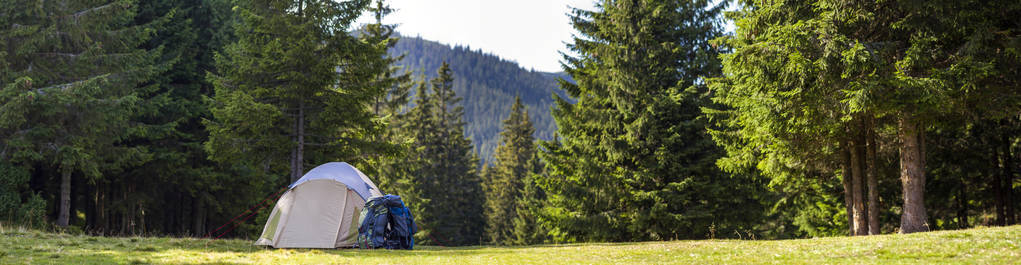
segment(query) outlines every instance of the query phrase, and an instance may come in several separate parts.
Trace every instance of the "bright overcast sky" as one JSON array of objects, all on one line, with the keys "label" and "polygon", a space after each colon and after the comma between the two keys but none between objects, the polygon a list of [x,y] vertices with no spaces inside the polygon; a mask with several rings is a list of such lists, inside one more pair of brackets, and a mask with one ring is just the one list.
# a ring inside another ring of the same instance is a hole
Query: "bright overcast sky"
[{"label": "bright overcast sky", "polygon": [[[572,7],[593,11],[595,0],[388,0],[389,5],[398,10],[384,19],[385,24],[398,24],[397,31],[406,36],[420,36],[425,39],[452,45],[470,46],[474,50],[480,49],[508,60],[515,61],[524,68],[550,72],[559,72],[561,56],[558,52],[566,50],[565,43],[570,42],[573,31],[567,15]],[[365,15],[358,24],[374,22],[371,15]],[[727,30],[732,30],[732,25]]]},{"label": "bright overcast sky", "polygon": [[[399,0],[389,0],[389,5],[398,10],[384,19],[385,24],[398,24],[397,31],[403,35],[420,36],[425,39],[452,45],[470,46],[474,50],[480,49],[508,60],[517,61],[523,68],[552,72],[561,71],[559,63],[561,57],[557,52],[566,49],[564,42],[570,42],[573,31],[568,19],[569,7],[577,7],[592,10],[595,3],[591,0]],[[366,15],[358,23],[371,23],[373,18]]]}]

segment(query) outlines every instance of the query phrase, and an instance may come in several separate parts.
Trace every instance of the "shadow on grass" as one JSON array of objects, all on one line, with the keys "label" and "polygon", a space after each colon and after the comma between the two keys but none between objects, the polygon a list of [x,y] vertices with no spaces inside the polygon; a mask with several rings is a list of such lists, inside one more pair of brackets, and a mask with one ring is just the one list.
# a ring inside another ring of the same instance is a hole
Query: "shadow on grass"
[{"label": "shadow on grass", "polygon": [[296,254],[308,254],[319,256],[357,259],[362,258],[374,258],[378,259],[428,257],[437,256],[458,257],[513,253],[525,247],[468,246],[464,247],[447,247],[425,246],[415,250],[355,249],[277,249],[252,245],[253,241],[243,240],[214,240],[193,238],[139,237],[102,237],[23,231],[0,233],[0,264],[19,264],[27,260],[31,263],[76,264],[228,264],[251,263],[250,259],[272,260]]},{"label": "shadow on grass", "polygon": [[232,264],[236,263],[204,259],[205,260],[169,259],[167,253],[184,252],[249,252],[261,250],[256,248],[246,249],[235,244],[220,242],[212,242],[206,247],[203,240],[194,239],[124,237],[99,237],[20,230],[13,231],[9,230],[0,233],[0,264],[34,264],[38,263],[49,264]]}]

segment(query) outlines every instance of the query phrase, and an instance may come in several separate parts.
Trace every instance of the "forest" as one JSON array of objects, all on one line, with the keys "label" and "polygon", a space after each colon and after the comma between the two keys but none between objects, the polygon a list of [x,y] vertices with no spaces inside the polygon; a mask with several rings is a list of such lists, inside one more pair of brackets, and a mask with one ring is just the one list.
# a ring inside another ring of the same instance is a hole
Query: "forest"
[{"label": "forest", "polygon": [[[578,242],[620,242],[729,238],[777,239],[921,232],[1017,224],[1021,165],[1021,19],[1020,1],[936,0],[929,1],[761,0],[598,0],[594,9],[574,9],[567,15],[577,34],[563,48],[562,73],[538,72],[468,47],[450,46],[398,34],[399,26],[382,22],[395,11],[385,0],[316,1],[312,0],[3,0],[0,6],[0,223],[105,236],[152,235],[254,239],[264,226],[273,197],[318,164],[344,160],[364,172],[383,192],[402,195],[420,227],[414,239],[422,245],[519,245]],[[355,23],[363,15],[373,16],[375,23]]]}]

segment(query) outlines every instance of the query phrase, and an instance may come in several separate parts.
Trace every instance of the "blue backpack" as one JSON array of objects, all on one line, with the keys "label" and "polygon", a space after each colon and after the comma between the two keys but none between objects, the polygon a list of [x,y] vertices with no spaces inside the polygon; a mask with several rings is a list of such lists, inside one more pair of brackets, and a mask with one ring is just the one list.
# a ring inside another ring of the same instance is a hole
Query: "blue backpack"
[{"label": "blue backpack", "polygon": [[413,249],[414,241],[413,236],[417,231],[417,227],[409,210],[404,204],[399,195],[387,195],[380,197],[375,197],[366,202],[360,217],[361,222],[357,239],[359,247],[368,249],[375,248],[398,249]]}]

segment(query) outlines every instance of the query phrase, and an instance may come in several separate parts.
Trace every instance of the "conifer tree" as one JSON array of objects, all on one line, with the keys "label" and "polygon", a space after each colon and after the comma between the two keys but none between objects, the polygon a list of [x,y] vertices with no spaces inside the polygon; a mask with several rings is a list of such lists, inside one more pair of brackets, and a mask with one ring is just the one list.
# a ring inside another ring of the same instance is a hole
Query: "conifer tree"
[{"label": "conifer tree", "polygon": [[446,244],[442,242],[432,242],[430,231],[432,223],[430,214],[427,209],[432,209],[428,206],[432,201],[431,197],[426,197],[423,193],[437,186],[433,183],[435,178],[426,176],[426,166],[435,163],[430,158],[424,155],[427,150],[433,150],[428,144],[436,130],[433,115],[433,106],[429,103],[428,88],[425,82],[419,82],[416,86],[414,101],[406,114],[406,122],[402,126],[402,131],[412,144],[408,150],[408,154],[397,159],[397,173],[402,175],[396,175],[395,181],[392,181],[393,185],[398,186],[399,194],[406,201],[411,212],[419,225],[416,241],[424,243]]},{"label": "conifer tree", "polygon": [[60,186],[57,219],[57,226],[68,226],[70,222],[71,186],[73,176],[78,175],[94,180],[102,178],[106,167],[119,167],[136,159],[142,151],[137,148],[120,148],[113,144],[126,136],[128,119],[138,101],[134,87],[162,70],[154,62],[161,52],[137,48],[153,34],[150,25],[130,25],[135,15],[135,1],[125,0],[104,2],[65,0],[61,1],[17,1],[5,3],[0,12],[0,21],[4,26],[0,31],[0,116],[0,159],[24,163],[36,163],[55,170],[40,169],[42,175],[58,174]]},{"label": "conifer tree", "polygon": [[[862,217],[861,192],[855,192],[853,183],[860,183],[861,163],[852,163],[851,155],[857,144],[849,142],[850,132],[858,129],[853,122],[844,123],[839,117],[844,117],[838,98],[827,95],[837,95],[839,75],[833,59],[819,59],[825,52],[821,47],[811,46],[795,51],[787,50],[781,45],[772,49],[756,50],[754,44],[735,40],[752,37],[752,31],[760,41],[769,38],[783,39],[782,44],[808,42],[802,39],[817,36],[806,32],[804,24],[773,27],[771,23],[782,23],[792,20],[809,19],[817,13],[809,12],[811,3],[799,2],[788,5],[776,4],[756,5],[757,10],[744,9],[738,12],[746,22],[734,37],[724,37],[735,52],[723,55],[725,73],[755,77],[734,82],[728,77],[710,80],[715,102],[720,103],[720,109],[705,108],[705,112],[717,124],[710,131],[715,139],[727,150],[728,155],[720,160],[721,167],[728,171],[739,171],[745,168],[755,168],[765,176],[772,178],[771,186],[785,193],[807,193],[828,191],[827,187],[842,185],[847,219],[842,220],[851,235],[859,234],[864,227],[861,223]],[[823,200],[824,194],[807,198],[788,198],[784,201],[803,199],[800,213],[816,210],[814,205]],[[801,88],[789,92],[775,79],[789,80]],[[813,232],[817,230],[805,224],[801,229]],[[791,56],[787,58],[772,56],[773,52]],[[843,181],[831,176],[838,170]],[[826,74],[819,69],[827,68],[834,69]],[[734,126],[745,121],[751,126]],[[811,91],[814,93],[796,93],[799,91]],[[785,115],[772,115],[782,111]],[[821,214],[830,219],[829,213]],[[757,134],[753,139],[747,136]],[[745,142],[750,139],[756,142]]]},{"label": "conifer tree", "polygon": [[456,95],[452,88],[453,78],[448,64],[443,63],[438,72],[438,76],[430,81],[431,93],[427,92],[425,83],[419,86],[416,94],[415,106],[409,113],[409,128],[418,147],[415,155],[408,158],[408,165],[415,168],[411,173],[420,205],[415,215],[420,225],[420,238],[426,242],[447,245],[462,245],[479,244],[485,229],[485,222],[483,214],[483,191],[476,167],[478,163],[471,142],[464,133],[463,108],[459,104],[461,98]]},{"label": "conifer tree", "polygon": [[[843,180],[847,218],[850,235],[879,234],[876,171],[876,148],[884,144],[896,147],[903,199],[899,232],[909,233],[929,230],[925,199],[926,168],[925,133],[945,119],[964,113],[984,112],[993,117],[1002,118],[1000,111],[1017,111],[1017,101],[1004,104],[995,99],[1016,98],[1016,93],[1004,93],[1003,85],[1017,80],[993,73],[1016,72],[1017,56],[984,57],[995,51],[1008,51],[1006,43],[1016,39],[1016,34],[991,35],[1008,22],[996,20],[1020,9],[1016,3],[951,1],[861,3],[822,0],[800,3],[752,2],[737,14],[739,27],[736,36],[726,38],[724,42],[735,50],[733,54],[724,55],[725,77],[712,81],[714,100],[733,109],[708,112],[726,129],[712,132],[717,141],[726,146],[729,155],[719,163],[726,168],[753,167],[773,179],[774,186],[792,185],[794,191],[814,186],[812,178],[833,179],[821,176],[839,171]],[[877,131],[885,126],[890,133],[885,139],[898,139],[885,143],[877,141]],[[965,102],[981,98],[994,102],[982,107],[975,107]],[[868,200],[864,199],[863,186],[868,186]]]},{"label": "conifer tree", "polygon": [[496,149],[494,156],[494,165],[488,168],[484,174],[485,178],[486,206],[485,213],[487,221],[487,237],[490,243],[505,245],[517,243],[518,239],[517,235],[520,225],[514,221],[521,216],[516,212],[521,205],[517,203],[524,200],[524,183],[529,182],[533,174],[537,173],[535,157],[535,140],[533,136],[535,130],[521,101],[520,97],[516,97],[510,113],[503,123],[500,144]]},{"label": "conifer tree", "polygon": [[543,142],[540,153],[548,172],[539,182],[549,197],[556,240],[659,240],[705,236],[714,222],[738,226],[738,222],[725,222],[749,213],[729,211],[744,199],[724,195],[746,187],[748,182],[724,175],[713,165],[720,153],[706,133],[700,110],[706,104],[704,78],[719,75],[720,66],[710,41],[722,34],[718,26],[722,5],[713,5],[708,1],[599,1],[594,12],[575,9],[571,21],[580,34],[569,47],[578,57],[564,55],[565,69],[577,83],[561,82],[561,87],[577,100],[576,105],[558,97],[553,112],[558,128],[559,142]]},{"label": "conifer tree", "polygon": [[215,165],[202,147],[208,134],[201,122],[209,113],[205,98],[213,96],[212,86],[205,78],[205,72],[213,70],[213,53],[220,51],[232,36],[230,1],[218,0],[190,1],[155,0],[139,2],[134,20],[138,24],[156,24],[153,37],[138,47],[147,50],[161,49],[162,53],[156,62],[167,70],[135,88],[139,98],[137,108],[129,118],[130,134],[115,144],[126,147],[137,147],[142,151],[133,164],[105,170],[109,177],[91,184],[80,193],[92,199],[79,205],[86,217],[86,226],[95,231],[131,234],[154,232],[178,234],[206,235],[208,223],[222,223],[224,218],[233,217],[235,208],[248,206],[247,201],[261,199],[265,182],[251,181],[225,189],[225,184],[239,173]]},{"label": "conifer tree", "polygon": [[214,160],[231,163],[273,175],[286,171],[291,183],[304,175],[306,166],[331,161],[353,161],[360,158],[360,150],[374,147],[366,138],[378,126],[367,105],[374,92],[363,84],[368,81],[358,68],[363,46],[347,32],[349,26],[369,4],[369,0],[344,1],[270,0],[241,1],[236,9],[242,21],[236,27],[238,42],[230,45],[225,53],[216,57],[218,73],[208,76],[215,87],[214,105],[211,109],[212,117],[206,124],[211,136],[205,145]]},{"label": "conifer tree", "polygon": [[398,184],[400,180],[407,177],[407,172],[400,164],[401,158],[409,154],[410,149],[409,138],[404,131],[406,109],[408,105],[411,89],[414,85],[411,74],[395,64],[403,59],[403,55],[392,56],[387,52],[398,43],[399,39],[394,33],[396,25],[382,24],[382,18],[394,11],[384,1],[378,0],[370,10],[375,17],[375,23],[365,25],[358,39],[368,47],[368,51],[358,56],[365,58],[362,69],[369,75],[375,75],[367,85],[369,89],[374,91],[370,106],[372,112],[380,122],[381,128],[381,133],[370,135],[372,141],[390,143],[390,149],[379,151],[366,161],[365,173],[375,177],[376,184],[391,193],[402,194],[411,187]]},{"label": "conifer tree", "polygon": [[547,207],[548,203],[545,193],[536,181],[544,176],[543,166],[537,152],[533,152],[526,165],[533,170],[522,178],[522,187],[520,195],[514,203],[514,211],[515,215],[511,221],[513,226],[512,237],[508,244],[519,245],[527,245],[545,243],[549,243],[549,225],[543,221],[543,210]]}]

